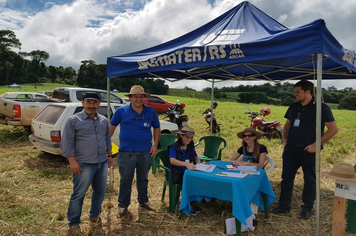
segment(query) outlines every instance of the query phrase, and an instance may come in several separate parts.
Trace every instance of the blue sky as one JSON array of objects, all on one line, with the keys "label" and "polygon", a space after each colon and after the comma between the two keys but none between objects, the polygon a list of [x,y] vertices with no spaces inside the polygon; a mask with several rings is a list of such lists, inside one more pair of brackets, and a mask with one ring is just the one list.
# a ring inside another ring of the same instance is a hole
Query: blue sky
[{"label": "blue sky", "polygon": [[[242,2],[238,0],[54,0],[50,1],[40,0],[0,0],[0,29],[6,29],[13,30],[22,44],[21,51],[43,50],[49,52],[50,58],[45,64],[49,65],[79,68],[82,60],[93,60],[98,64],[106,63],[106,57],[132,52],[154,46],[180,36],[193,30],[210,21]],[[356,0],[250,0],[251,3],[287,27],[292,28],[300,26],[320,18],[325,20],[327,27],[344,47],[356,51],[356,12]],[[188,86],[199,90],[211,86],[209,82],[195,81],[183,81],[176,83],[166,83],[171,87],[181,87]],[[352,87],[356,89],[356,82],[348,81],[340,81],[336,83],[331,81],[323,83],[323,87],[334,85],[339,88]],[[216,84],[216,86],[238,86],[240,82],[229,82],[229,84],[224,83]],[[249,82],[253,84],[258,82]]]}]

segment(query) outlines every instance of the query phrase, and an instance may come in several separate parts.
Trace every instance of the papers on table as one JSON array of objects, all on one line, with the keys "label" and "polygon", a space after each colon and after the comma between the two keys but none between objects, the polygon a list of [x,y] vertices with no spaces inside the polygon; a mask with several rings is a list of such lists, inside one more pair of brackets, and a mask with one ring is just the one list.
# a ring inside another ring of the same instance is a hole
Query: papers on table
[{"label": "papers on table", "polygon": [[214,175],[219,176],[230,177],[239,178],[245,178],[250,174],[245,173],[229,172],[219,172]]},{"label": "papers on table", "polygon": [[238,166],[226,165],[228,171],[236,171],[240,173],[243,173],[255,175],[259,175],[260,173],[261,172],[257,171],[257,166]]},{"label": "papers on table", "polygon": [[195,169],[196,170],[206,172],[211,172],[215,169],[216,165],[206,164],[201,163],[197,163]]}]

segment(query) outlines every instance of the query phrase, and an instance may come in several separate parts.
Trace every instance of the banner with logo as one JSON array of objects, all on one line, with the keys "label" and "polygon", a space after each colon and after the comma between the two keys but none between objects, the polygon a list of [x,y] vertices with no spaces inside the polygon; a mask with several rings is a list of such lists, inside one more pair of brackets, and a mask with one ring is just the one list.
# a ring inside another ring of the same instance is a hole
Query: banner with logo
[{"label": "banner with logo", "polygon": [[343,198],[352,200],[356,200],[356,182],[351,182],[336,180],[335,185],[335,196],[341,197]]}]

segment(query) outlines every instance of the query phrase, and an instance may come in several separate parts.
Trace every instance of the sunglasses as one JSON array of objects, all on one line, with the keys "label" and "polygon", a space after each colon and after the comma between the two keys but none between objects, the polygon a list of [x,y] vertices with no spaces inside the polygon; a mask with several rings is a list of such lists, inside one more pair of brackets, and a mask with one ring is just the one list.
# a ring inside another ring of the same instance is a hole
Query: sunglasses
[{"label": "sunglasses", "polygon": [[257,136],[255,134],[251,134],[245,135],[246,134],[242,135],[243,138],[248,137],[252,137]]}]

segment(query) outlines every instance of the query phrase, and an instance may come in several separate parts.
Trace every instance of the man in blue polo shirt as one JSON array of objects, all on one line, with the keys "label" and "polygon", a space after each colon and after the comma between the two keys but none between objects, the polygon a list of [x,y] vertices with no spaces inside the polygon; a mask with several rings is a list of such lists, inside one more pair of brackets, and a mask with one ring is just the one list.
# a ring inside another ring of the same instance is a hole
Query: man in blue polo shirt
[{"label": "man in blue polo shirt", "polygon": [[[117,109],[112,118],[110,124],[110,131],[112,136],[119,123],[120,125],[120,133],[119,138],[120,142],[118,159],[118,163],[120,176],[120,190],[118,200],[118,217],[122,217],[127,213],[127,209],[130,204],[131,192],[134,175],[136,168],[136,185],[138,192],[138,201],[140,206],[149,210],[155,211],[156,209],[149,201],[147,192],[148,186],[148,175],[151,165],[151,159],[157,152],[160,136],[160,123],[156,111],[152,108],[144,105],[144,99],[150,95],[144,91],[143,86],[135,85],[132,86],[129,94],[124,94],[130,98],[130,104]],[[152,146],[152,137],[151,128],[153,128],[153,133],[154,143]]]},{"label": "man in blue polo shirt", "polygon": [[[302,196],[303,205],[301,206],[302,210],[298,218],[305,220],[309,219],[313,206],[316,194],[315,152],[316,150],[316,105],[314,97],[314,84],[306,80],[302,80],[294,85],[294,94],[297,102],[290,106],[285,115],[286,121],[283,132],[284,151],[283,154],[283,168],[281,186],[281,192],[278,207],[274,208],[271,212],[276,214],[281,213],[286,213],[290,211],[290,207],[295,176],[297,171],[301,165],[304,176],[304,184]],[[330,109],[326,104],[322,103],[321,128],[321,144],[323,144],[332,138],[338,131],[336,123]],[[329,129],[324,133],[325,126]]]}]

